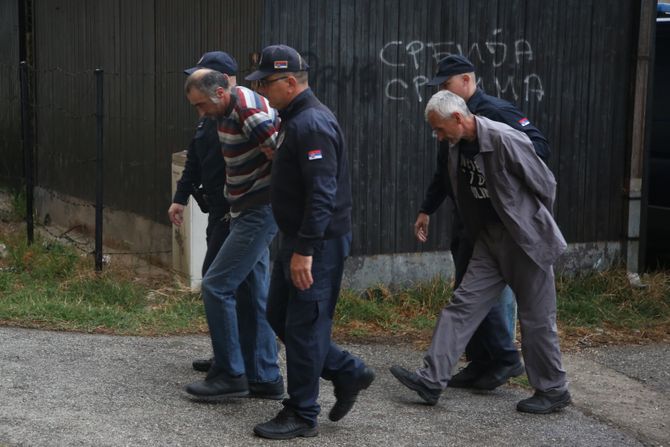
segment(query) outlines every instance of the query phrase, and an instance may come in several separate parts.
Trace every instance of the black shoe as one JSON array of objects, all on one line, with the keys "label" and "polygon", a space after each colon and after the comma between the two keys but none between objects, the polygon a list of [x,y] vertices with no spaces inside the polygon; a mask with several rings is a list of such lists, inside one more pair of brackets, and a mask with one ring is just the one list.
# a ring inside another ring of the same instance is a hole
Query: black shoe
[{"label": "black shoe", "polygon": [[213,362],[213,358],[208,358],[210,359],[197,359],[192,362],[192,367],[195,371],[204,372],[208,372]]},{"label": "black shoe", "polygon": [[258,436],[270,439],[291,439],[297,437],[313,437],[318,435],[318,426],[311,424],[306,420],[297,415],[294,410],[288,407],[284,407],[276,417],[267,422],[254,426],[254,433]]},{"label": "black shoe", "polygon": [[248,397],[276,400],[280,400],[284,398],[285,391],[283,377],[279,376],[274,382],[249,382],[249,393]]},{"label": "black shoe", "polygon": [[475,381],[480,378],[485,371],[485,367],[479,364],[474,362],[470,362],[466,367],[462,369],[449,380],[448,385],[449,387],[458,388],[472,388]]},{"label": "black shoe", "polygon": [[247,379],[245,375],[234,377],[229,375],[223,371],[214,371],[212,367],[204,381],[200,381],[189,384],[185,388],[186,392],[200,400],[215,400],[219,398],[236,397],[242,397],[249,394],[249,389]]},{"label": "black shoe", "polygon": [[569,392],[567,390],[563,391],[552,391],[546,392],[536,391],[532,397],[518,402],[516,409],[521,412],[539,414],[549,414],[560,410],[571,403],[571,397]]},{"label": "black shoe", "polygon": [[438,401],[441,393],[441,389],[434,388],[430,388],[426,385],[424,383],[418,375],[407,370],[399,366],[394,366],[390,368],[390,372],[404,385],[410,389],[417,392],[422,399],[430,405],[435,405]]},{"label": "black shoe", "polygon": [[484,390],[492,390],[506,383],[510,378],[519,376],[525,373],[524,365],[519,361],[518,363],[508,366],[500,366],[492,369],[486,372],[482,375],[472,384],[472,388]]},{"label": "black shoe", "polygon": [[358,377],[347,384],[334,382],[334,393],[336,398],[336,402],[330,411],[328,416],[331,421],[338,421],[344,417],[352,408],[360,391],[368,388],[375,379],[375,374],[372,369],[365,367]]}]

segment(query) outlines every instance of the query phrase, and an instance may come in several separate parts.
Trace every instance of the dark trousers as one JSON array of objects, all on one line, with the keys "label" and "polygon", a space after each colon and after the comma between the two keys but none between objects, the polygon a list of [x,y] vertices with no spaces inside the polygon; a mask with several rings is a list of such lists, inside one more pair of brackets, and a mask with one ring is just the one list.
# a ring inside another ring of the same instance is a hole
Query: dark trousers
[{"label": "dark trousers", "polygon": [[[471,338],[466,347],[465,353],[468,360],[483,370],[505,365],[513,365],[520,361],[520,356],[514,344],[513,335],[509,330],[505,316],[504,307],[501,302],[492,307]],[[466,271],[473,252],[474,244],[464,231],[463,224],[456,209],[454,209],[454,221],[452,235],[451,250],[455,266],[455,280],[454,291],[458,288]]]},{"label": "dark trousers", "polygon": [[334,313],[340,290],[344,261],[350,250],[351,233],[341,237],[323,241],[315,250],[312,263],[312,275],[314,282],[310,289],[302,291],[295,288],[290,278],[290,261],[294,251],[295,239],[284,235],[273,267],[267,309],[268,322],[285,345],[286,351],[288,399],[284,399],[284,405],[290,407],[302,417],[315,425],[321,407],[317,404],[320,377],[338,383],[345,384],[358,376],[365,366],[361,359],[343,350],[331,341],[331,332]]},{"label": "dark trousers", "polygon": [[203,263],[202,270],[202,276],[204,277],[206,273],[228,235],[230,231],[230,221],[224,218],[227,212],[227,208],[212,206],[209,211],[208,218],[208,223],[206,233],[207,249]]}]

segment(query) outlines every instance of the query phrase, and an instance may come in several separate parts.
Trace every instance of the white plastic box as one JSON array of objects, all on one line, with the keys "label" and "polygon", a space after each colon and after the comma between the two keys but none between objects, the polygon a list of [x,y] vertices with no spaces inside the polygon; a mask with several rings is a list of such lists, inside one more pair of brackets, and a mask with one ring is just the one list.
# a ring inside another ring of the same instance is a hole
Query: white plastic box
[{"label": "white plastic box", "polygon": [[[202,279],[201,271],[207,247],[206,242],[206,231],[208,216],[202,212],[194,199],[191,196],[184,212],[184,220],[181,226],[172,225],[172,258],[173,269],[186,279],[191,289],[199,289]],[[172,154],[172,193],[174,197],[177,182],[180,178],[185,165],[186,157],[186,150]]]}]

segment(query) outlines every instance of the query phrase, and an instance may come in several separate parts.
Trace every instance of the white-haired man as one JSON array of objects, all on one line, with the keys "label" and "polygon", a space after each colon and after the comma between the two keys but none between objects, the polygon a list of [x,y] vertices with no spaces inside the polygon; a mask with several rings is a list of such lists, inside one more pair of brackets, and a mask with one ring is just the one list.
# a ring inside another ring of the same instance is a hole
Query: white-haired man
[{"label": "white-haired man", "polygon": [[518,403],[517,410],[534,413],[551,413],[568,405],[570,401],[565,372],[562,367],[556,324],[556,294],[552,264],[567,245],[552,215],[556,184],[551,172],[536,154],[529,137],[507,125],[471,114],[464,100],[454,93],[444,90],[435,94],[426,105],[425,117],[440,141],[447,140],[451,145],[448,156],[449,175],[456,202],[467,231],[474,242],[473,254],[461,283],[455,291],[451,303],[443,309],[433,335],[432,343],[424,358],[424,366],[414,373],[395,365],[390,371],[403,384],[416,392],[431,405],[436,403],[467,343],[479,324],[499,298],[505,284],[509,284],[517,296],[522,335],[522,350],[530,383],[536,390],[533,396]]}]

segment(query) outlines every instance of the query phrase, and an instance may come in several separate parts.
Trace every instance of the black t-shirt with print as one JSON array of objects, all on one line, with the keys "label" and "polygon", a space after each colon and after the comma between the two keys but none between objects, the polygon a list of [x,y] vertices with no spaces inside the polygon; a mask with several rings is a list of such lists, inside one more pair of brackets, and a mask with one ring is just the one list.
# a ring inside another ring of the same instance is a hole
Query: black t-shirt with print
[{"label": "black t-shirt with print", "polygon": [[472,201],[476,210],[476,222],[471,222],[472,225],[476,225],[472,232],[474,237],[486,224],[502,222],[501,221],[491,203],[484,174],[479,169],[475,161],[475,157],[479,152],[479,147],[476,141],[472,142],[462,140],[459,144],[458,189],[460,200]]}]

